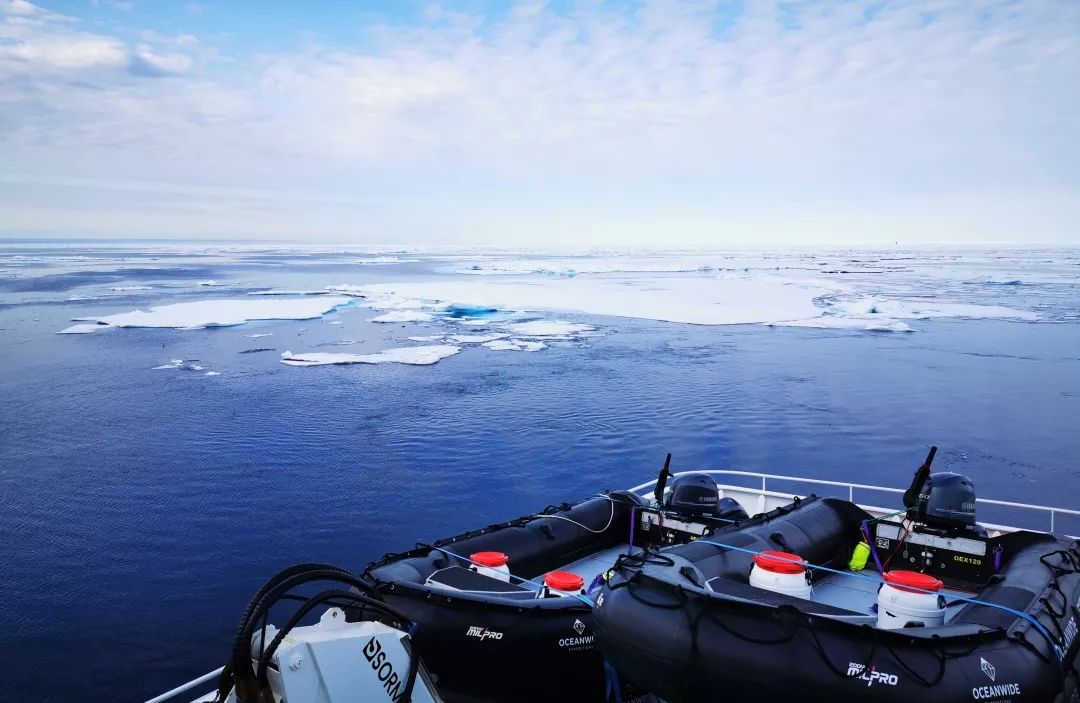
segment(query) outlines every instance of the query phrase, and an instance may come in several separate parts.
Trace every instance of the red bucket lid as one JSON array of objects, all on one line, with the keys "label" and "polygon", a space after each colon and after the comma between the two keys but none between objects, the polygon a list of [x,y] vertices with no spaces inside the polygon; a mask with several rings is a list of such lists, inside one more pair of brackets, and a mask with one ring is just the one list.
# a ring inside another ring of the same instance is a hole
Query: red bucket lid
[{"label": "red bucket lid", "polygon": [[584,588],[584,579],[580,576],[571,572],[561,571],[553,571],[546,574],[544,580],[545,584],[550,588],[555,590],[569,592],[577,592]]},{"label": "red bucket lid", "polygon": [[894,587],[909,592],[938,591],[944,586],[942,581],[928,574],[905,570],[893,570],[885,573],[884,578],[887,583]]},{"label": "red bucket lid", "polygon": [[753,560],[757,566],[772,573],[791,574],[797,574],[805,572],[804,560],[796,554],[780,551],[767,551],[753,555]]},{"label": "red bucket lid", "polygon": [[508,556],[504,553],[492,551],[484,551],[471,554],[470,559],[474,564],[482,566],[495,568],[503,566],[508,563]]}]

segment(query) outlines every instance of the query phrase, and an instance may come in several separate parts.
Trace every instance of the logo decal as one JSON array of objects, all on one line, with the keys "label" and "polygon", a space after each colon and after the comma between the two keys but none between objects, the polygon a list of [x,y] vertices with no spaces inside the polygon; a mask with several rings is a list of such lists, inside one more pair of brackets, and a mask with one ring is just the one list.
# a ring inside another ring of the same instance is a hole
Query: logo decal
[{"label": "logo decal", "polygon": [[586,627],[579,619],[575,619],[572,629],[579,635],[583,633]]},{"label": "logo decal", "polygon": [[889,674],[877,671],[876,666],[871,666],[869,670],[864,664],[851,662],[848,667],[847,676],[851,678],[855,678],[866,682],[867,687],[879,683],[895,687],[898,683],[898,676],[894,674]]},{"label": "logo decal", "polygon": [[984,658],[980,658],[980,663],[981,669],[986,676],[992,681],[996,681],[996,670],[994,666],[986,660]]},{"label": "logo decal", "polygon": [[488,639],[497,640],[501,640],[503,636],[503,633],[489,630],[481,626],[469,626],[465,636],[480,638],[482,640]]}]

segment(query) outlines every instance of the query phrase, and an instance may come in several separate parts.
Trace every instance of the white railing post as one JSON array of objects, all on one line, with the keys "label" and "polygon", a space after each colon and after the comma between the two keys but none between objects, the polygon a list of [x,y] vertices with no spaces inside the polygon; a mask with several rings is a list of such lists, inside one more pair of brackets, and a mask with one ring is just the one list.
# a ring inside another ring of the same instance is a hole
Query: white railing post
[{"label": "white railing post", "polygon": [[767,477],[763,474],[761,477],[761,489],[763,492],[766,491],[766,483]]},{"label": "white railing post", "polygon": [[848,485],[849,493],[849,502],[854,502],[853,497],[853,490],[854,486],[850,484]]},{"label": "white railing post", "polygon": [[1055,530],[1055,510],[1051,508],[1050,513],[1050,531],[1052,534]]}]

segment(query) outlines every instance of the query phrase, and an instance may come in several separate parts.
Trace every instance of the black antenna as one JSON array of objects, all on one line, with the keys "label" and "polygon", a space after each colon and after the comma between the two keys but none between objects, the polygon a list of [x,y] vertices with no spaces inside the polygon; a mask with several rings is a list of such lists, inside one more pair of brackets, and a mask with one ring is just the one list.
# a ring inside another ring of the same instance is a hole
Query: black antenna
[{"label": "black antenna", "polygon": [[916,471],[911,485],[904,494],[903,499],[904,506],[909,510],[914,509],[917,504],[919,496],[930,474],[931,466],[937,451],[937,446],[931,446],[928,454],[924,462]]},{"label": "black antenna", "polygon": [[661,505],[664,490],[668,479],[671,475],[670,466],[672,455],[668,452],[663,467],[660,472],[657,481],[654,495],[657,505]]}]

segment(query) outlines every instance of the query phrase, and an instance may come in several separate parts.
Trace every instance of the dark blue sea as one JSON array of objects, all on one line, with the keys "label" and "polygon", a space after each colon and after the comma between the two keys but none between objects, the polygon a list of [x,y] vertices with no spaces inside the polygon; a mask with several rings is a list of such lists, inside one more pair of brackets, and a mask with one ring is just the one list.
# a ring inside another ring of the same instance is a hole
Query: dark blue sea
[{"label": "dark blue sea", "polygon": [[[274,571],[299,561],[331,562],[358,570],[385,552],[653,478],[667,452],[674,453],[673,469],[732,468],[905,487],[930,444],[941,446],[936,467],[971,474],[981,496],[1080,509],[1080,287],[1066,282],[978,286],[988,303],[1041,310],[1041,322],[947,318],[912,321],[909,334],[736,325],[710,326],[561,314],[560,319],[596,324],[602,336],[533,353],[469,349],[432,366],[378,365],[296,368],[280,364],[279,354],[290,347],[333,351],[341,340],[370,344],[426,332],[424,326],[368,324],[369,311],[349,307],[334,313],[344,324],[332,326],[321,320],[257,322],[203,330],[123,329],[84,335],[57,335],[72,319],[180,301],[235,297],[260,288],[379,282],[439,276],[430,260],[360,268],[343,255],[324,254],[315,263],[276,251],[178,255],[130,250],[117,269],[114,251],[8,244],[0,271],[0,528],[0,698],[16,701],[140,701],[223,664],[240,613],[254,590]],[[176,358],[218,373],[155,368]],[[1061,522],[1057,527],[1080,535],[1080,525]],[[1023,523],[1026,515],[986,515]],[[144,282],[151,290],[112,291]]]}]

